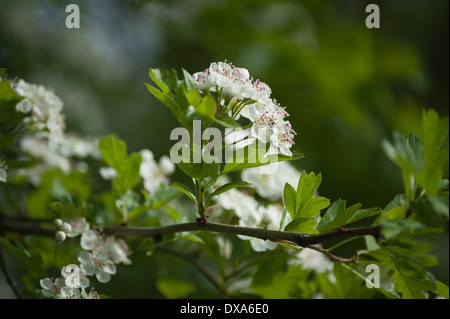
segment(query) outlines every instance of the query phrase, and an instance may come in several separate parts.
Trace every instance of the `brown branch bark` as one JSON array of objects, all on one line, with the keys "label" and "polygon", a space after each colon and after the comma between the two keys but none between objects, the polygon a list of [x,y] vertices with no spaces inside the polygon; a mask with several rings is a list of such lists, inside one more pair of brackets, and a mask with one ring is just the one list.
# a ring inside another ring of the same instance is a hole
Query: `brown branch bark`
[{"label": "brown branch bark", "polygon": [[[334,240],[340,240],[367,235],[371,235],[376,238],[380,238],[380,226],[374,226],[354,228],[342,228],[328,232],[319,234],[308,234],[293,232],[270,230],[258,228],[247,227],[209,222],[205,224],[197,222],[191,222],[166,226],[154,227],[116,226],[107,227],[104,230],[106,234],[121,237],[144,237],[159,238],[165,235],[182,232],[191,231],[206,231],[248,236],[265,240],[289,242],[304,247]],[[32,224],[28,224],[23,221],[19,222],[0,217],[0,231],[6,232],[6,231],[31,235],[54,236],[56,230],[36,225],[35,220]]]}]

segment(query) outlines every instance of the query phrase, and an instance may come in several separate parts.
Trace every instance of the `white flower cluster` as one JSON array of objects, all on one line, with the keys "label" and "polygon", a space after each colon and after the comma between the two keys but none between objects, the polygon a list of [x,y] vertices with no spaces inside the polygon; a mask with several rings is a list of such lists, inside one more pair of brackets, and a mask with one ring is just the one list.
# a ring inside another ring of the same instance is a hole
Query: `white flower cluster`
[{"label": "white flower cluster", "polygon": [[[288,156],[292,156],[291,148],[294,143],[295,132],[292,128],[290,122],[284,119],[290,115],[275,100],[270,97],[272,92],[268,85],[258,80],[254,80],[250,75],[247,69],[238,67],[226,62],[212,62],[208,68],[202,72],[198,72],[193,75],[198,90],[203,91],[210,91],[217,92],[222,96],[229,100],[229,113],[232,118],[237,118],[242,116],[250,120],[252,124],[250,128],[246,129],[239,135],[239,139],[245,138],[248,145],[257,139],[264,143],[270,143],[270,147],[265,156],[277,154],[282,154]],[[236,136],[230,135],[226,141],[239,142]]]},{"label": "white flower cluster", "polygon": [[59,299],[100,299],[98,294],[92,287],[88,293],[86,289],[89,285],[89,280],[85,272],[77,265],[73,264],[70,264],[62,268],[61,273],[62,277],[52,278],[47,278],[40,280],[41,289],[42,293],[45,297]]},{"label": "white flower cluster", "polygon": [[24,120],[37,130],[42,131],[45,129],[49,130],[50,134],[61,133],[64,129],[64,117],[62,113],[63,103],[59,97],[55,95],[53,91],[46,88],[42,85],[30,84],[21,79],[16,83],[12,83],[12,88],[20,95],[26,97],[16,105],[16,110],[25,113],[29,113],[32,115]]},{"label": "white flower cluster", "polygon": [[322,253],[313,249],[308,248],[304,248],[296,253],[294,257],[288,260],[288,264],[301,265],[303,269],[313,271],[317,273],[330,273],[334,267],[334,263]]},{"label": "white flower cluster", "polygon": [[116,274],[116,265],[122,263],[126,265],[130,265],[131,261],[128,257],[131,253],[127,244],[122,239],[118,239],[113,236],[106,236],[102,235],[101,230],[95,227],[91,229],[88,222],[83,218],[74,218],[69,221],[65,222],[59,219],[55,220],[55,225],[57,229],[55,236],[58,241],[62,241],[69,237],[70,239],[81,235],[80,244],[84,250],[79,253],[78,258],[80,265],[71,264],[62,268],[61,275],[63,276],[55,279],[47,278],[41,280],[42,293],[47,297],[72,299],[85,298],[94,299],[99,298],[98,294],[92,289],[88,294],[85,290],[89,285],[89,276],[95,275],[99,282],[106,283],[110,281],[111,275]]},{"label": "white flower cluster", "polygon": [[[150,195],[154,195],[155,191],[161,183],[168,183],[169,181],[168,176],[174,173],[175,169],[175,166],[168,156],[162,156],[159,160],[159,162],[156,161],[152,152],[148,149],[144,149],[139,152],[142,156],[142,160],[139,173],[143,180],[143,184],[144,188],[148,191]],[[111,167],[102,167],[99,171],[100,175],[106,180],[109,180],[117,176],[117,172]]]},{"label": "white flower cluster", "polygon": [[[219,195],[219,205],[223,208],[229,210],[234,210],[239,219],[239,225],[249,227],[259,227],[272,230],[280,230],[283,211],[281,206],[275,204],[263,205],[258,202],[255,198],[245,193],[235,189],[232,189]],[[237,236],[244,240],[249,240],[252,248],[258,252],[275,249],[278,245],[273,242],[256,238],[239,235]]]},{"label": "white flower cluster", "polygon": [[26,113],[30,115],[23,120],[26,125],[36,131],[36,134],[24,136],[21,140],[20,146],[23,151],[41,160],[44,164],[28,169],[24,172],[30,179],[33,184],[40,184],[40,176],[47,167],[56,167],[67,173],[71,171],[73,167],[69,157],[75,157],[80,159],[88,157],[100,158],[100,153],[97,139],[82,138],[74,135],[67,134],[65,131],[66,126],[64,117],[62,112],[63,108],[63,102],[52,90],[48,89],[41,85],[30,84],[21,79],[16,82],[11,82],[11,86],[17,94],[25,98],[16,105],[16,111]]},{"label": "white flower cluster", "polygon": [[149,149],[145,149],[140,151],[142,158],[140,169],[140,174],[143,179],[144,183],[143,184],[145,189],[152,195],[160,184],[169,182],[168,176],[174,173],[175,169],[175,166],[168,156],[165,155],[160,158],[158,163],[155,161],[153,153]]},{"label": "white flower cluster", "polygon": [[272,201],[276,201],[283,196],[285,184],[288,183],[296,189],[301,173],[288,162],[286,161],[269,164],[259,167],[244,169],[241,174],[241,178],[243,181],[251,183],[251,187],[255,188],[256,192],[262,197]]}]

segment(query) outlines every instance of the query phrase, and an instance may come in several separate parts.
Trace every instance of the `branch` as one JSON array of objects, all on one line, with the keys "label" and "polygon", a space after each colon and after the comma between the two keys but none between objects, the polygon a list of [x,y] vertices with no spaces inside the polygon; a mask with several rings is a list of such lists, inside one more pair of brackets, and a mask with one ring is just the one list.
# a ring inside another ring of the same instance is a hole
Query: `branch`
[{"label": "branch", "polygon": [[[304,247],[334,240],[340,240],[367,235],[371,235],[376,238],[380,238],[380,226],[374,226],[354,228],[340,228],[336,230],[319,234],[307,234],[294,232],[270,230],[259,228],[255,228],[209,222],[207,224],[195,222],[156,227],[116,226],[108,227],[104,229],[105,234],[121,237],[144,237],[159,238],[164,235],[189,231],[205,231],[240,235],[257,238],[264,240],[279,241],[290,242],[299,246]],[[0,218],[0,231],[7,231],[26,234],[48,236],[52,237],[55,233],[54,229],[34,225],[28,225],[22,221],[19,223],[12,221],[7,218]]]}]

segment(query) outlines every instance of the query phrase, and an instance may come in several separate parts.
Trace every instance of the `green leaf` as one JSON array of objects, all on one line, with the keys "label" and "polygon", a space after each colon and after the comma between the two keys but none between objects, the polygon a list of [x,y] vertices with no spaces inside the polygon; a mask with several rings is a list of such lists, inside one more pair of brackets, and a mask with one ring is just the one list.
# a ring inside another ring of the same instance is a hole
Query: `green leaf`
[{"label": "green leaf", "polygon": [[259,266],[257,271],[253,277],[252,284],[253,287],[264,286],[270,285],[274,279],[277,275],[279,273],[283,271],[285,267],[286,257],[281,257],[279,258],[269,258],[265,260]]},{"label": "green leaf", "polygon": [[195,285],[189,281],[183,280],[178,279],[170,277],[157,278],[156,285],[157,288],[165,298],[169,299],[173,299],[186,298],[190,295],[196,291]]},{"label": "green leaf", "polygon": [[193,105],[196,109],[200,116],[204,116],[206,118],[212,118],[216,112],[216,102],[213,96],[211,95],[208,95],[204,96],[201,103],[197,105]]},{"label": "green leaf", "polygon": [[271,155],[264,158],[265,151],[259,144],[255,142],[250,145],[233,153],[226,161],[222,174],[227,174],[233,172],[242,170],[247,168],[256,167],[272,163],[289,160],[296,160],[302,158],[302,156],[294,153],[293,156],[277,155]]},{"label": "green leaf", "polygon": [[197,89],[192,89],[187,91],[187,96],[186,96],[189,103],[194,106],[194,107],[202,102],[202,97],[198,91]]},{"label": "green leaf", "polygon": [[422,116],[422,124],[421,131],[423,143],[425,150],[425,156],[431,155],[439,149],[441,148],[447,136],[447,133],[449,129],[449,121],[447,117],[440,119],[438,114],[433,110],[425,111],[424,109]]},{"label": "green leaf", "polygon": [[137,184],[140,178],[139,170],[142,159],[141,155],[137,153],[133,153],[128,157],[127,155],[126,146],[124,142],[114,136],[109,136],[101,139],[99,143],[99,148],[106,163],[110,166],[115,169],[117,173],[117,177],[114,184],[119,192],[123,194]]},{"label": "green leaf", "polygon": [[449,217],[449,197],[439,196],[434,196],[436,197],[429,196],[427,199],[434,209],[434,211],[448,219]]},{"label": "green leaf", "polygon": [[169,71],[170,70],[158,69],[154,69],[150,68],[149,71],[149,75],[150,77],[164,93],[168,93],[172,90],[176,89],[178,83],[176,71],[173,69]]},{"label": "green leaf", "polygon": [[402,294],[402,299],[425,299],[426,297],[423,291],[434,291],[436,288],[436,284],[433,277],[431,275],[422,265],[410,258],[406,258],[398,255],[396,255],[391,258],[392,268],[395,270],[393,280],[394,285],[397,291]]},{"label": "green leaf", "polygon": [[184,128],[190,129],[190,126],[189,121],[185,114],[183,112],[181,107],[173,100],[168,92],[162,92],[156,88],[147,83],[145,83],[146,86],[150,93],[154,95],[157,99],[169,108],[175,116],[176,118],[179,122]]},{"label": "green leaf", "polygon": [[4,78],[0,80],[0,100],[9,100],[13,98],[15,94],[14,90],[11,87],[8,81]]},{"label": "green leaf", "polygon": [[358,276],[352,271],[337,263],[334,263],[334,275],[335,279],[333,283],[329,278],[329,275],[325,273],[318,274],[317,278],[320,289],[326,299],[372,299],[377,290],[375,289],[368,289],[365,284],[364,280]]},{"label": "green leaf", "polygon": [[411,202],[411,209],[414,213],[414,219],[419,221],[426,225],[433,227],[438,227],[442,225],[443,226],[445,222],[442,217],[439,213],[435,211],[434,206],[425,198],[420,197],[415,200]]},{"label": "green leaf", "polygon": [[326,232],[354,222],[364,218],[367,218],[375,215],[379,213],[376,208],[364,209],[360,209],[362,205],[360,204],[355,204],[348,208],[346,208],[346,202],[342,200],[336,201],[330,206],[321,219],[316,229],[320,232]]},{"label": "green leaf", "polygon": [[443,283],[439,281],[436,281],[436,288],[433,292],[437,295],[442,297],[446,299],[449,299],[449,287]]},{"label": "green leaf", "polygon": [[321,182],[321,174],[316,175],[313,173],[307,174],[304,170],[300,176],[300,177],[294,199],[294,190],[291,185],[287,186],[285,184],[285,195],[288,203],[286,207],[293,221],[297,218],[315,218],[319,214],[321,210],[326,208],[330,204],[328,199],[320,196],[314,196]]},{"label": "green leaf", "polygon": [[186,85],[186,87],[188,91],[196,88],[196,82],[192,75],[187,72],[183,67],[182,70],[184,77]]},{"label": "green leaf", "polygon": [[200,163],[186,163],[182,161],[176,164],[185,174],[191,177],[200,182],[204,179],[211,176],[217,176],[220,172],[220,167],[219,163],[214,162],[210,163],[207,163],[203,161]]},{"label": "green leaf", "polygon": [[[311,299],[313,296],[316,289],[314,281],[308,280],[309,272],[303,269],[298,265],[291,265],[287,266],[282,263],[274,267],[268,261],[267,268],[258,274],[258,278],[250,287],[252,291],[260,296],[259,298],[272,299]],[[272,263],[278,263],[274,260],[278,258],[271,258]],[[264,279],[266,275],[270,279],[265,282]]]},{"label": "green leaf", "polygon": [[318,232],[316,229],[317,222],[315,219],[303,218],[296,218],[296,219],[292,221],[285,227],[284,231],[289,231],[301,233],[312,234],[318,234]]},{"label": "green leaf", "polygon": [[233,119],[226,115],[217,115],[213,117],[212,116],[211,120],[221,125],[226,128],[240,128],[241,126],[240,124]]},{"label": "green leaf", "polygon": [[142,160],[142,156],[137,153],[132,153],[127,160],[124,165],[118,173],[119,179],[119,183],[121,192],[124,193],[129,189],[130,189],[137,184],[140,178],[140,174],[139,173]]},{"label": "green leaf", "polygon": [[426,227],[423,223],[417,221],[405,219],[397,219],[399,220],[387,221],[383,221],[379,224],[382,226],[381,231],[382,236],[387,240],[403,236],[404,232],[411,233],[417,232]]},{"label": "green leaf", "polygon": [[[25,98],[16,96],[14,91],[11,87],[9,82],[3,78],[0,82],[0,123],[9,122],[13,122],[16,124],[8,130],[11,132],[18,126],[20,120],[30,115],[20,112],[16,112],[16,105]],[[6,136],[2,136],[4,133],[0,135],[0,141],[6,138]],[[17,134],[17,132],[14,133]]]},{"label": "green leaf", "polygon": [[179,183],[171,183],[170,186],[174,187],[180,190],[185,194],[192,200],[196,203],[197,203],[197,200],[194,192],[187,186],[183,184]]},{"label": "green leaf", "polygon": [[99,143],[99,148],[103,157],[107,164],[113,168],[118,172],[119,172],[127,160],[126,146],[124,142],[114,136],[108,136],[101,139]]},{"label": "green leaf", "polygon": [[338,200],[333,202],[327,210],[324,215],[321,219],[316,229],[320,232],[325,232],[341,226],[345,223],[346,218],[343,213],[346,207],[346,201],[342,200]]},{"label": "green leaf", "polygon": [[384,213],[384,217],[388,220],[403,219],[406,215],[406,211],[403,206],[397,206],[385,212]]},{"label": "green leaf", "polygon": [[190,104],[194,106],[195,111],[205,124],[212,120],[216,112],[216,101],[212,95],[206,95],[203,97],[200,95],[197,89],[192,89],[187,92],[187,99]]},{"label": "green leaf", "polygon": [[297,193],[293,186],[288,183],[285,184],[284,193],[284,201],[286,209],[289,212],[296,212],[297,210],[297,203],[296,199],[297,197]]},{"label": "green leaf", "polygon": [[0,236],[0,241],[6,254],[10,256],[15,258],[25,269],[33,272],[37,275],[43,278],[45,274],[43,266],[43,261],[41,255],[36,251],[28,251],[24,248],[20,242],[16,242],[16,246],[14,246],[6,239]]},{"label": "green leaf", "polygon": [[448,146],[443,145],[446,140],[448,141],[448,132],[449,122],[447,117],[440,119],[438,115],[435,111],[431,110],[427,112],[424,111],[422,117],[421,135],[410,135],[405,138],[400,132],[394,132],[393,140],[392,144],[386,141],[383,142],[383,147],[386,153],[402,170],[407,202],[414,200],[415,190],[418,184],[425,192],[429,196],[436,196],[439,190],[440,183],[443,176],[444,168],[448,167],[449,159],[449,155]]}]

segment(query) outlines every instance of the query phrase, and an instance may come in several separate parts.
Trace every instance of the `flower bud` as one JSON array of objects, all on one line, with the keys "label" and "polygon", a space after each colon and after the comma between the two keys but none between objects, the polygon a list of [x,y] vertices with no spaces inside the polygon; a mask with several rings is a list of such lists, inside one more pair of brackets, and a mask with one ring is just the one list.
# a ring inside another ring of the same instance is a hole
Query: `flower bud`
[{"label": "flower bud", "polygon": [[55,237],[56,241],[61,242],[65,241],[66,237],[66,233],[62,231],[58,231],[55,233]]},{"label": "flower bud", "polygon": [[66,222],[64,222],[62,226],[61,225],[60,230],[66,233],[70,233],[72,230],[72,228],[70,224]]},{"label": "flower bud", "polygon": [[54,224],[57,229],[61,228],[62,224],[63,226],[63,221],[60,219],[55,219],[54,222]]}]

